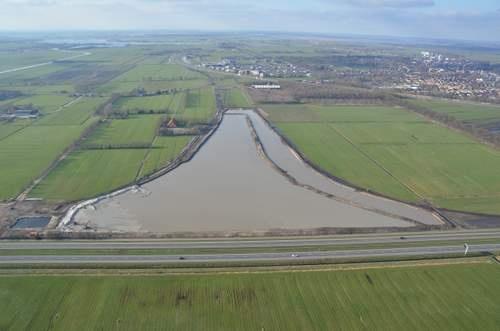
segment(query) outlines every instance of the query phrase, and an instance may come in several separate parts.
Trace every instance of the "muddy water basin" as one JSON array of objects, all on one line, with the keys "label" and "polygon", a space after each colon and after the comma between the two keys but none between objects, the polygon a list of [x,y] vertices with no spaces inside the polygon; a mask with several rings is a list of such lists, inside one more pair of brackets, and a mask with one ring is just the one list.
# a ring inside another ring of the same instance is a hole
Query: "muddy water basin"
[{"label": "muddy water basin", "polygon": [[21,217],[17,219],[15,223],[11,226],[11,228],[16,230],[35,229],[42,229],[46,227],[49,223],[52,217],[48,216],[29,216],[27,217]]},{"label": "muddy water basin", "polygon": [[[106,231],[173,233],[250,233],[281,229],[286,230],[327,228],[396,227],[410,227],[416,225],[415,221],[427,224],[439,224],[439,220],[429,212],[413,207],[376,197],[371,200],[366,195],[337,184],[316,172],[295,156],[293,152],[267,124],[260,116],[252,111],[233,111],[226,113],[218,129],[193,158],[167,174],[142,186],[142,190],[132,190],[83,208],[76,213],[68,227],[75,230],[85,227]],[[275,166],[285,169],[298,179],[295,183]],[[306,185],[319,186],[320,192]],[[256,132],[262,145],[256,143]],[[327,196],[333,192],[339,197]],[[262,146],[269,158],[264,157]]]}]

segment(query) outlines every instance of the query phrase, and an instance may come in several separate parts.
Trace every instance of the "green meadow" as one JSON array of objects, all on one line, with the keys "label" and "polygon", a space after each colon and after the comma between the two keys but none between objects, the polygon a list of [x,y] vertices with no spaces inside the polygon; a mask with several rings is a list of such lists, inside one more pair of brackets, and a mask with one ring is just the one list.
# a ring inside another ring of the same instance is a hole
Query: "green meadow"
[{"label": "green meadow", "polygon": [[326,171],[355,185],[398,199],[413,202],[429,201],[440,207],[458,210],[496,214],[500,214],[500,176],[497,170],[500,166],[500,152],[478,142],[464,135],[427,121],[415,114],[400,108],[360,106],[277,105],[264,107],[270,118],[282,133],[288,137],[306,157]]},{"label": "green meadow", "polygon": [[500,282],[500,268],[497,263],[471,263],[434,265],[359,267],[349,270],[283,271],[206,274],[124,276],[46,275],[2,275],[0,285],[0,329],[8,331],[37,330],[309,330],[497,330],[500,323]]}]

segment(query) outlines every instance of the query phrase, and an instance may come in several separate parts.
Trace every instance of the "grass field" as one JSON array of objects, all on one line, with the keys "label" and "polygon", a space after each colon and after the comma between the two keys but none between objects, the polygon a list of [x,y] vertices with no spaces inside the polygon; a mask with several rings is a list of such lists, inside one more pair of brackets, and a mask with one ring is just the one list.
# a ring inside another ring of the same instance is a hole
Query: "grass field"
[{"label": "grass field", "polygon": [[350,270],[209,274],[193,275],[123,276],[3,276],[0,285],[0,330],[231,330],[466,330],[499,330],[500,287],[500,267],[496,264],[483,262],[471,264],[358,268]]},{"label": "grass field", "polygon": [[285,135],[289,137],[307,157],[329,173],[362,187],[393,197],[408,201],[417,201],[428,200],[441,207],[459,210],[500,214],[500,175],[496,169],[500,169],[500,153],[463,135],[424,120],[416,115],[401,109],[394,108],[347,106],[334,107],[320,106],[279,105],[265,107],[271,119]]},{"label": "grass field", "polygon": [[64,150],[68,146],[81,135],[87,125],[71,126],[42,126],[32,125],[0,141],[0,200],[4,200],[13,198],[18,194],[44,171]]},{"label": "grass field", "polygon": [[500,106],[480,104],[478,103],[473,103],[449,101],[435,100],[419,99],[411,101],[414,103],[440,113],[445,113],[461,121],[482,125],[484,125],[493,122],[500,122]]},{"label": "grass field", "polygon": [[177,95],[172,94],[170,95],[159,95],[155,96],[135,97],[124,97],[119,99],[113,106],[117,111],[122,112],[136,113],[141,111],[146,112],[152,111],[155,112],[166,112],[171,110],[171,105],[175,98],[176,100]]},{"label": "grass field", "polygon": [[38,121],[37,120],[36,125],[80,125],[87,121],[97,110],[99,106],[105,102],[105,98],[82,98],[56,111],[44,116]]},{"label": "grass field", "polygon": [[117,119],[109,120],[105,123],[101,124],[90,137],[86,140],[85,145],[117,145],[140,144],[149,144],[153,141],[161,116],[159,115],[140,115],[125,119]]},{"label": "grass field", "polygon": [[31,120],[17,120],[17,121],[10,123],[4,122],[0,122],[0,140],[4,139],[9,136],[30,124]]},{"label": "grass field", "polygon": [[165,166],[178,156],[178,155],[193,137],[191,136],[160,136],[155,139],[152,147],[146,157],[140,176],[141,177],[154,172]]},{"label": "grass field", "polygon": [[224,107],[229,108],[248,108],[252,107],[252,103],[249,96],[240,88],[231,88],[224,91]]},{"label": "grass field", "polygon": [[[181,117],[188,123],[205,123],[211,119],[215,111],[215,96],[206,76],[178,64],[171,64],[171,55],[162,54],[153,55],[160,47],[153,46],[133,47],[124,48],[90,49],[92,55],[21,71],[2,74],[0,78],[0,90],[19,91],[23,94],[0,102],[3,110],[10,105],[33,105],[41,110],[42,116],[35,120],[16,120],[11,123],[0,122],[0,201],[14,198],[34,180],[38,178],[84,131],[99,120],[103,121],[83,144],[79,146],[40,183],[31,194],[53,200],[73,200],[89,197],[133,182],[141,169],[144,174],[164,166],[173,159],[192,137],[169,138],[161,137],[155,138],[162,115],[138,115],[139,111],[165,113]],[[50,51],[43,52],[32,49],[19,51],[16,58],[17,46],[3,43],[0,47],[0,59],[4,59],[0,65],[6,68],[42,62],[45,58],[64,57],[66,53]],[[120,97],[112,110],[116,112],[126,112],[133,114],[126,119],[114,119],[106,108],[106,113],[95,113],[114,92],[130,92],[137,88],[145,88],[149,93],[167,89],[178,90],[176,94],[141,97]],[[185,89],[192,89],[187,106],[188,93]],[[86,96],[77,99],[72,93]],[[6,53],[1,50],[5,47],[10,50]],[[93,150],[100,148],[120,150]],[[154,140],[156,146],[150,147]]]},{"label": "grass field", "polygon": [[115,81],[126,82],[151,81],[176,81],[183,80],[198,79],[204,77],[199,74],[188,69],[183,66],[175,64],[143,64],[135,67],[131,70],[116,78]]},{"label": "grass field", "polygon": [[117,150],[93,150],[77,151],[71,154],[64,160],[39,184],[34,189],[29,196],[55,201],[73,201],[92,197],[104,192],[107,192],[132,182],[136,177],[147,150],[143,149],[121,149]]},{"label": "grass field", "polygon": [[48,112],[52,112],[74,99],[68,95],[56,94],[47,94],[43,95],[36,95],[23,98],[11,104],[20,106],[24,105],[28,105],[32,104],[38,108],[39,108],[41,112],[47,113]]},{"label": "grass field", "polygon": [[183,121],[187,122],[189,124],[200,124],[209,122],[214,116],[216,111],[216,105],[214,91],[212,87],[207,88],[192,90],[188,91],[186,97],[185,106],[182,110],[177,113],[176,118]]}]

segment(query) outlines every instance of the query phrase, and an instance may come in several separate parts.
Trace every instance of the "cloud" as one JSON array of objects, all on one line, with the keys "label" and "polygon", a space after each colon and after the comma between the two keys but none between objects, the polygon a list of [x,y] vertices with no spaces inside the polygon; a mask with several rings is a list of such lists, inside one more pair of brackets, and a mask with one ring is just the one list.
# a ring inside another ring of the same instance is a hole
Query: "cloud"
[{"label": "cloud", "polygon": [[430,7],[435,6],[435,0],[345,0],[344,2],[350,5],[358,7],[366,7],[387,8],[413,8]]}]

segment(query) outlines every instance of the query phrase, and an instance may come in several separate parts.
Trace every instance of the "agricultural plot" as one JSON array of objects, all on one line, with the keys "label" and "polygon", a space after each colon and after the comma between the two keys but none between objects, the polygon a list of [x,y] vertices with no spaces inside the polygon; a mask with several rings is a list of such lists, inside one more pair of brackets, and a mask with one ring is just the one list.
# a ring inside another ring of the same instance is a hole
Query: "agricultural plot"
[{"label": "agricultural plot", "polygon": [[174,89],[179,90],[196,89],[206,87],[209,85],[208,80],[203,78],[204,79],[194,79],[174,81],[112,81],[97,88],[98,93],[129,93],[136,89],[143,89],[149,93],[156,93],[157,91]]},{"label": "agricultural plot", "polygon": [[28,125],[30,121],[28,120],[23,120],[21,121],[20,120],[10,123],[4,122],[0,122],[0,141],[15,133],[23,128]]},{"label": "agricultural plot", "polygon": [[119,112],[130,113],[144,113],[153,112],[157,113],[162,112],[164,113],[169,111],[172,112],[171,106],[178,94],[171,94],[169,95],[161,95],[138,97],[123,97],[118,100],[113,106],[114,110]]},{"label": "agricultural plot", "polygon": [[71,154],[64,160],[40,183],[30,193],[30,197],[42,198],[53,201],[74,201],[92,197],[100,194],[104,192],[108,192],[134,181],[140,168],[143,159],[147,150],[143,149],[121,149],[117,150],[92,150],[76,151]]},{"label": "agricultural plot", "polygon": [[159,90],[163,90],[174,89],[178,90],[197,89],[209,86],[208,80],[204,77],[202,78],[185,80],[167,81],[144,81],[139,85],[143,88],[148,92],[153,93]]},{"label": "agricultural plot", "polygon": [[323,106],[311,104],[279,104],[277,105],[265,105],[264,109],[269,115],[269,119],[274,122],[384,122],[392,123],[405,122],[420,122],[425,123],[425,119],[407,111],[403,111],[399,108],[393,107],[361,106]]},{"label": "agricultural plot", "polygon": [[143,167],[141,171],[140,177],[150,174],[162,168],[175,159],[193,137],[191,136],[158,136],[155,140],[150,150],[145,159]]},{"label": "agricultural plot", "polygon": [[158,128],[161,116],[159,115],[142,115],[124,119],[117,119],[109,120],[101,124],[87,140],[84,146],[100,147],[125,147],[135,145],[147,145],[151,144]]},{"label": "agricultural plot", "polygon": [[8,73],[0,74],[0,84],[6,85],[19,84],[24,84],[39,81],[43,76],[51,74],[63,70],[67,67],[59,64],[51,64],[47,65],[38,67],[27,70],[12,72]]},{"label": "agricultural plot", "polygon": [[19,106],[28,105],[32,105],[37,108],[44,113],[49,113],[57,110],[65,104],[66,104],[73,100],[74,98],[68,95],[60,94],[48,94],[44,95],[36,95],[20,99],[12,103],[12,105]]},{"label": "agricultural plot", "polygon": [[86,122],[97,110],[105,101],[105,98],[81,98],[66,106],[61,107],[56,111],[44,116],[36,122],[36,125],[80,125]]},{"label": "agricultural plot", "polygon": [[224,107],[229,108],[248,108],[252,107],[252,104],[249,97],[244,91],[239,88],[233,88],[225,90],[223,97],[224,95]]},{"label": "agricultural plot", "polygon": [[158,81],[175,81],[195,79],[204,78],[201,75],[188,69],[183,66],[175,64],[163,64],[159,65],[147,64],[142,64],[125,73],[118,77],[115,81],[126,82]]},{"label": "agricultural plot", "polygon": [[60,85],[59,84],[55,85],[14,85],[16,86],[8,85],[2,85],[0,82],[0,89],[2,89],[18,91],[26,95],[34,96],[39,95],[65,95],[70,94],[75,92],[74,86],[68,84]]},{"label": "agricultural plot", "polygon": [[0,52],[0,71],[3,71],[15,68],[27,66],[39,63],[49,62],[63,57],[66,55],[60,51],[50,50],[36,50],[32,49],[28,52],[20,50],[14,53]]},{"label": "agricultural plot", "polygon": [[385,172],[384,170],[359,151],[326,123],[278,123],[279,130],[293,142],[306,156],[310,160],[329,173],[337,177],[372,191],[379,192],[408,201],[417,202],[418,198],[414,193]]},{"label": "agricultural plot", "polygon": [[449,115],[460,121],[481,125],[485,125],[494,122],[500,122],[500,106],[490,105],[475,103],[459,102],[449,101],[433,100],[420,99],[411,101],[414,103],[439,113],[444,113]]},{"label": "agricultural plot", "polygon": [[185,107],[181,112],[176,114],[176,119],[181,120],[190,124],[201,124],[209,122],[212,119],[216,112],[216,104],[214,92],[213,87],[201,89],[188,91],[186,97]]},{"label": "agricultural plot", "polygon": [[13,198],[18,194],[42,173],[64,150],[67,147],[79,137],[86,127],[85,125],[79,126],[38,126],[32,125],[0,141],[0,200],[4,200]]},{"label": "agricultural plot", "polygon": [[161,330],[373,330],[498,330],[500,298],[500,269],[498,265],[484,262],[451,265],[383,267],[369,269],[297,272],[240,273],[192,275],[130,276],[3,276],[0,285],[0,329],[5,330]]},{"label": "agricultural plot", "polygon": [[414,202],[429,201],[440,207],[457,210],[495,214],[500,214],[500,172],[500,153],[463,135],[432,123],[423,121],[413,114],[397,108],[365,107],[351,107],[291,106],[289,110],[286,105],[264,107],[279,129],[313,162],[326,171],[358,186],[402,200]]},{"label": "agricultural plot", "polygon": [[200,88],[208,85],[207,78],[199,73],[190,70],[181,65],[173,64],[140,64],[98,88],[98,91],[102,93],[128,93],[135,89],[141,88],[151,93],[161,90],[174,89],[183,89]]}]

